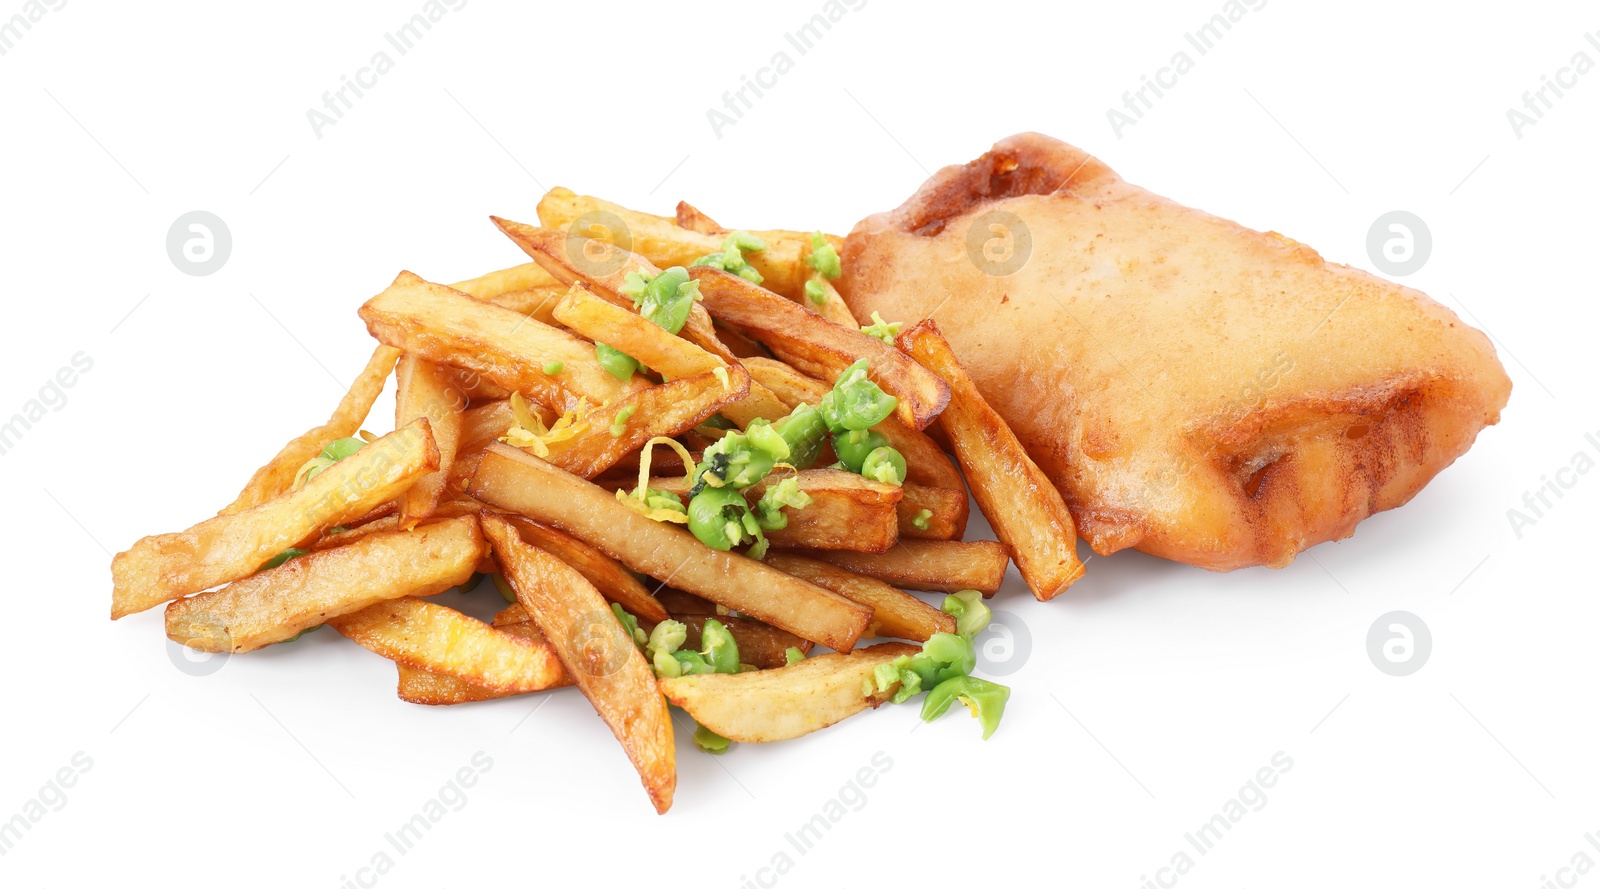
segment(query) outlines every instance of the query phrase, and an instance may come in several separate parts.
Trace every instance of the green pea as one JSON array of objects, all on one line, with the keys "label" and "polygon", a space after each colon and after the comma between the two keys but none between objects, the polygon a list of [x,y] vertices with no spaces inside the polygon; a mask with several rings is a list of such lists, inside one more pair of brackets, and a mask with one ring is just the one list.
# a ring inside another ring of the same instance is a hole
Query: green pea
[{"label": "green pea", "polygon": [[804,286],[804,293],[812,302],[818,305],[823,305],[826,301],[826,290],[820,283],[814,280],[808,280]]},{"label": "green pea", "polygon": [[813,465],[820,454],[822,446],[828,435],[827,425],[818,411],[809,404],[800,403],[788,415],[773,426],[783,438],[789,449],[788,462],[800,469],[806,469]]},{"label": "green pea", "polygon": [[807,261],[813,268],[829,280],[836,280],[841,276],[842,272],[839,256],[831,244],[820,231],[816,231],[810,236],[811,253]]},{"label": "green pea", "polygon": [[629,420],[637,410],[637,405],[626,405],[617,412],[608,430],[611,436],[619,439],[626,431],[627,424]]},{"label": "green pea", "polygon": [[924,702],[920,717],[928,723],[942,716],[957,699],[964,703],[979,720],[983,730],[983,739],[989,738],[997,728],[1002,716],[1010,691],[1008,687],[968,676],[958,676],[946,680],[932,688]]},{"label": "green pea", "polygon": [[970,641],[990,623],[991,612],[978,591],[968,589],[946,596],[941,606],[941,610],[955,617],[957,622],[957,631],[959,635]]},{"label": "green pea", "polygon": [[553,376],[561,372],[564,368],[564,362],[560,361],[552,361],[544,364],[542,367],[543,372],[547,375]]},{"label": "green pea", "polygon": [[367,444],[363,439],[356,437],[349,437],[335,440],[326,445],[320,454],[324,457],[335,462],[352,455],[363,448]]},{"label": "green pea", "polygon": [[866,478],[886,484],[901,485],[906,477],[907,466],[903,456],[899,451],[891,447],[883,446],[872,450],[862,463],[861,474]]},{"label": "green pea", "polygon": [[680,266],[673,266],[651,279],[645,287],[639,301],[639,311],[641,315],[663,329],[675,334],[681,330],[686,321],[698,292],[698,284],[691,281],[686,270]]},{"label": "green pea", "polygon": [[929,526],[929,521],[933,515],[932,510],[924,508],[919,511],[912,519],[912,524],[916,529],[924,531],[928,530]]},{"label": "green pea", "polygon": [[739,673],[739,656],[737,642],[724,624],[714,619],[706,619],[701,633],[702,651],[706,660],[717,673]]},{"label": "green pea", "polygon": [[886,393],[867,377],[867,361],[863,359],[854,363],[838,377],[833,388],[822,398],[818,409],[832,431],[867,429],[881,422],[894,412],[898,404],[898,399]]},{"label": "green pea", "polygon": [[786,666],[791,666],[805,659],[805,654],[797,647],[792,646],[785,649],[785,656]]},{"label": "green pea", "polygon": [[861,473],[865,463],[869,456],[887,445],[887,439],[882,434],[870,429],[845,431],[835,434],[832,439],[834,450],[840,461],[852,472]]},{"label": "green pea", "polygon": [[708,675],[717,672],[700,652],[680,649],[669,654],[677,663],[681,675]]},{"label": "green pea", "polygon": [[638,361],[617,349],[602,343],[596,343],[596,357],[603,368],[617,378],[625,381],[629,380],[640,365]]},{"label": "green pea", "polygon": [[698,726],[692,736],[692,740],[696,747],[704,752],[715,755],[721,755],[728,750],[732,742],[728,739],[703,726]]},{"label": "green pea", "polygon": [[745,535],[742,519],[750,513],[743,495],[738,489],[729,486],[720,488],[706,487],[691,500],[688,507],[688,527],[692,534],[703,543],[715,549],[726,551],[743,542]]}]

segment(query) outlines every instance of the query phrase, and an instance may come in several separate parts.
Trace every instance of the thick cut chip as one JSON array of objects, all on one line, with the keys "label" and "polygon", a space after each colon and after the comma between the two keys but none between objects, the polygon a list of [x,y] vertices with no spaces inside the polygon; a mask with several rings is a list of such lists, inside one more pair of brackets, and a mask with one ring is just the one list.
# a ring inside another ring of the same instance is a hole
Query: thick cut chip
[{"label": "thick cut chip", "polygon": [[866,626],[870,610],[834,593],[778,571],[742,555],[710,548],[676,525],[655,522],[618,501],[613,493],[519,450],[497,443],[487,450],[468,489],[474,497],[492,505],[556,527],[595,546],[631,568],[743,614],[837,650],[849,650]]},{"label": "thick cut chip", "polygon": [[622,565],[592,546],[558,529],[518,516],[507,516],[508,520],[515,526],[525,542],[551,553],[583,575],[608,601],[618,604],[639,619],[653,623],[667,618],[667,609]]},{"label": "thick cut chip", "polygon": [[942,380],[893,347],[854,328],[843,327],[795,303],[729,273],[709,267],[690,268],[691,278],[699,283],[704,306],[712,316],[750,332],[787,362],[831,382],[860,358],[867,360],[869,376],[884,390],[899,399],[895,415],[908,426],[919,430],[929,425],[948,400],[949,390]]},{"label": "thick cut chip", "polygon": [[[446,674],[413,667],[397,662],[398,683],[397,692],[400,698],[410,703],[429,705],[447,705],[485,701],[525,694],[529,692],[495,690]],[[540,646],[549,646],[547,641],[534,623],[527,621],[496,627],[499,631]],[[573,684],[570,676],[563,670],[561,677],[551,685],[550,689],[567,687]]]},{"label": "thick cut chip", "polygon": [[388,345],[379,345],[364,369],[343,398],[328,422],[305,433],[286,444],[273,459],[256,471],[234,502],[222,510],[222,514],[236,513],[260,504],[288,489],[301,468],[333,440],[355,436],[364,422],[401,354],[400,350]]},{"label": "thick cut chip", "polygon": [[552,645],[567,672],[613,732],[634,765],[658,813],[669,810],[676,784],[675,755],[671,717],[656,684],[653,668],[597,590],[582,575],[556,557],[524,542],[515,526],[497,516],[488,513],[482,518],[484,531],[517,598]]},{"label": "thick cut chip", "polygon": [[251,575],[280,552],[311,540],[329,527],[354,520],[403,493],[416,479],[438,467],[439,456],[427,420],[420,420],[381,438],[315,476],[304,485],[242,512],[215,516],[185,531],[145,537],[113,559],[113,619]]},{"label": "thick cut chip", "polygon": [[897,683],[879,693],[873,680],[875,667],[918,652],[918,647],[890,641],[847,654],[829,654],[812,657],[783,668],[732,674],[702,674],[660,680],[660,688],[670,702],[683,708],[703,726],[732,741],[753,743],[792,739],[829,726],[855,714],[884,703],[898,687]]},{"label": "thick cut chip", "polygon": [[903,497],[897,505],[900,535],[904,537],[943,540],[960,540],[964,535],[969,509],[966,489],[954,490],[915,484],[908,481],[902,485]]},{"label": "thick cut chip", "polygon": [[897,546],[882,554],[819,550],[809,551],[804,554],[902,588],[952,593],[965,589],[978,590],[988,597],[998,591],[1009,559],[1005,546],[995,541],[952,541],[903,539]]},{"label": "thick cut chip", "polygon": [[349,545],[313,552],[219,589],[171,602],[164,613],[168,638],[197,650],[241,653],[284,641],[331,618],[357,611],[377,602],[409,595],[430,596],[466,582],[487,550],[474,517],[463,517],[429,523],[410,531],[389,531],[370,534]]},{"label": "thick cut chip", "polygon": [[440,500],[461,440],[463,425],[462,413],[467,400],[456,386],[454,375],[448,367],[407,354],[401,358],[396,370],[396,428],[401,428],[420,417],[428,420],[439,452],[439,468],[417,480],[400,499],[400,526],[408,529],[433,513]]},{"label": "thick cut chip", "polygon": [[[541,223],[548,228],[567,231],[586,238],[602,240],[645,257],[658,267],[689,266],[698,258],[722,251],[723,233],[709,235],[679,225],[676,218],[657,216],[636,211],[593,197],[576,194],[567,189],[558,187],[549,191],[540,201],[537,210]],[[766,239],[767,250],[743,253],[744,257],[763,277],[765,286],[788,297],[798,293],[807,268],[803,262],[801,242],[791,239]]]},{"label": "thick cut chip", "polygon": [[737,365],[720,375],[710,373],[645,388],[589,413],[581,430],[571,438],[548,443],[546,459],[565,470],[586,478],[598,476],[653,438],[678,436],[703,422],[724,406],[748,394],[749,376]]},{"label": "thick cut chip", "polygon": [[890,637],[923,642],[937,632],[953,633],[957,630],[954,617],[911,594],[878,580],[835,565],[787,552],[774,552],[767,555],[766,561],[773,567],[828,589],[873,609],[873,617],[866,632],[868,637]]},{"label": "thick cut chip", "polygon": [[[872,428],[884,436],[892,447],[901,452],[907,463],[907,481],[926,486],[964,491],[964,485],[960,475],[943,450],[928,434],[911,429],[892,416]],[[831,388],[830,384],[806,375],[784,363],[767,358],[755,357],[743,361],[754,382],[770,390],[791,409],[802,402],[816,406]],[[964,506],[959,521],[964,525],[966,515]]]},{"label": "thick cut chip", "polygon": [[[474,373],[507,390],[521,392],[558,411],[565,410],[578,396],[600,404],[648,382],[636,374],[630,383],[624,383],[600,365],[592,345],[571,334],[440,285],[430,283],[408,272],[402,272],[390,287],[364,304],[358,312],[371,334],[379,340],[436,362],[445,363]],[[544,367],[559,362],[563,368],[557,375],[545,374]]]},{"label": "thick cut chip", "polygon": [[561,283],[536,263],[530,262],[494,271],[450,285],[451,289],[465,293],[475,298],[487,300],[509,292],[537,290],[558,285]]},{"label": "thick cut chip", "polygon": [[952,392],[951,400],[937,421],[950,437],[955,454],[976,500],[999,540],[1006,545],[1023,578],[1037,599],[1046,601],[1063,592],[1085,572],[1076,554],[1077,535],[1072,517],[1059,491],[1037,466],[1004,420],[988,405],[930,317],[901,335],[899,345],[946,382]]},{"label": "thick cut chip", "polygon": [[509,693],[540,691],[570,682],[551,645],[545,639],[536,640],[499,630],[453,609],[420,599],[408,597],[378,603],[354,613],[330,619],[328,625],[359,645],[400,664],[461,679],[484,688]]},{"label": "thick cut chip", "polygon": [[[567,284],[583,280],[597,294],[624,308],[632,308],[632,299],[622,293],[629,271],[651,278],[662,271],[643,257],[614,246],[608,242],[554,229],[540,228],[491,216],[497,226],[532,258],[558,279]],[[714,332],[710,317],[698,302],[692,306],[680,336],[729,362],[735,359]]]},{"label": "thick cut chip", "polygon": [[[554,315],[561,323],[584,336],[622,351],[671,381],[717,371],[729,373],[729,362],[652,323],[635,312],[594,295],[587,286],[580,282],[575,284],[556,307]],[[742,428],[758,417],[773,421],[787,415],[788,407],[763,387],[751,385],[748,395],[723,407],[722,413]]]}]

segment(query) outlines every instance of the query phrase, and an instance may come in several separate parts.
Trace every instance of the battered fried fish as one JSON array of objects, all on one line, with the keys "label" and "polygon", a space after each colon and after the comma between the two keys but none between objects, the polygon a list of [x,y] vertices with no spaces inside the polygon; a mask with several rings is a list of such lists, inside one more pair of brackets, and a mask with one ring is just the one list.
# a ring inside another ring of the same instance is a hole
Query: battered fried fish
[{"label": "battered fried fish", "polygon": [[1481,428],[1497,422],[1511,386],[1488,338],[1424,294],[1323,259],[1312,249],[1275,233],[1261,233],[1173,202],[1130,184],[1083,151],[1035,133],[1010,137],[974,162],[941,170],[899,209],[862,220],[845,242],[840,288],[854,314],[912,323],[933,315],[989,401],[1005,418],[1068,503],[1080,533],[1100,555],[1129,548],[1219,571],[1254,565],[1284,566],[1313,544],[1349,536],[1362,518],[1403,504],[1470,446]]}]

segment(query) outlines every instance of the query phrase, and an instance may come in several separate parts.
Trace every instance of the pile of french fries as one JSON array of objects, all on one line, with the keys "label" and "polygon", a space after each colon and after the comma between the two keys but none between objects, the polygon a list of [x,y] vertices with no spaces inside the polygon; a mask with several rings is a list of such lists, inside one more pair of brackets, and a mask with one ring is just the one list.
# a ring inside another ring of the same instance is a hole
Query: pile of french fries
[{"label": "pile of french fries", "polygon": [[[555,188],[538,205],[539,226],[493,220],[533,261],[446,286],[403,272],[358,312],[379,345],[328,421],[287,443],[220,513],[183,531],[146,537],[113,559],[113,619],[164,604],[168,638],[197,650],[240,653],[287,641],[324,624],[397,665],[399,697],[420,704],[460,704],[577,686],[622,743],[658,812],[671,806],[676,780],[671,702],[724,740],[758,742],[797,737],[889,700],[895,689],[882,670],[937,635],[957,632],[954,615],[905,590],[995,593],[1010,561],[1040,601],[1058,595],[1082,574],[1067,506],[973,384],[930,319],[892,337],[867,335],[812,254],[840,247],[840,238],[795,231],[749,231],[766,246],[748,256],[762,284],[695,260],[717,252],[731,232],[685,203],[673,218],[653,216]],[[702,452],[728,430],[783,418],[799,404],[818,405],[844,370],[864,359],[872,382],[897,400],[892,414],[874,427],[905,459],[904,483],[890,484],[837,468],[789,469],[810,502],[792,509],[762,558],[714,548],[618,496],[639,486],[685,495]],[[737,642],[738,671],[659,678],[641,646],[646,634],[669,620],[683,624],[689,648],[725,631]],[[630,272],[647,277],[685,266],[699,294],[678,334],[650,322],[625,291]],[[512,603],[488,625],[431,598],[490,574]],[[396,379],[394,431],[376,437],[361,428],[391,375]],[[968,486],[1000,540],[965,541]],[[601,364],[596,343],[620,350],[644,368],[624,380]]]}]

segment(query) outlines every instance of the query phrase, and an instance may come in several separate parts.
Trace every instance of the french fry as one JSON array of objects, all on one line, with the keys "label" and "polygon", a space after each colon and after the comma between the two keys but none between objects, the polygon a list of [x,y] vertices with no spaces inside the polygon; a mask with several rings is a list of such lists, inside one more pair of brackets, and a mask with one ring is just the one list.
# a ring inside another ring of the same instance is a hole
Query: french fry
[{"label": "french fry", "polygon": [[654,671],[597,590],[582,575],[556,557],[523,541],[514,525],[495,515],[486,514],[481,521],[509,585],[551,644],[567,672],[613,732],[634,765],[658,813],[670,809],[676,781],[672,719],[656,685]]},{"label": "french fry", "polygon": [[[582,228],[577,235],[603,240],[645,257],[658,267],[689,266],[698,258],[721,251],[722,235],[707,235],[679,225],[677,219],[642,213],[593,197],[576,194],[567,189],[558,187],[547,192],[538,205],[537,211],[542,225],[548,228],[569,231],[576,224]],[[786,239],[767,239],[767,250],[743,254],[745,258],[764,277],[764,286],[788,296],[798,293],[806,266],[802,265],[801,243]]]},{"label": "french fry", "polygon": [[[894,417],[890,417],[872,428],[888,440],[889,445],[900,451],[907,463],[907,481],[931,487],[960,491],[965,489],[961,476],[944,452],[928,434],[911,429]],[[756,356],[743,362],[755,382],[770,390],[791,409],[799,403],[818,404],[832,385],[806,375],[781,362]],[[958,522],[964,527],[967,509],[963,504]]]},{"label": "french fry", "polygon": [[439,457],[427,420],[419,420],[376,441],[310,479],[303,487],[277,496],[245,511],[215,516],[184,531],[145,537],[113,559],[113,619],[251,575],[273,556],[311,538],[331,526],[360,517],[381,504],[393,500],[422,475],[437,468]]},{"label": "french fry", "polygon": [[609,601],[620,605],[640,620],[654,623],[667,618],[667,610],[634,576],[615,560],[591,546],[564,532],[519,516],[506,516],[526,542],[556,556],[579,572]]},{"label": "french fry", "polygon": [[880,581],[835,565],[787,552],[770,552],[765,560],[773,567],[823,587],[873,609],[873,617],[866,632],[867,637],[890,637],[924,642],[936,632],[955,633],[956,626],[955,618],[915,596]]},{"label": "french fry", "polygon": [[[646,320],[635,312],[595,296],[585,284],[575,282],[554,310],[554,315],[563,324],[581,335],[616,348],[658,372],[669,382],[730,367],[728,362]],[[777,420],[787,414],[788,408],[764,387],[752,385],[748,395],[723,407],[722,413],[743,429],[754,419]]]},{"label": "french fry", "polygon": [[898,545],[881,555],[837,550],[815,550],[801,553],[902,588],[951,593],[966,589],[978,590],[989,598],[999,589],[1009,558],[1005,546],[995,541],[953,541],[902,539]]},{"label": "french fry", "polygon": [[327,624],[355,643],[397,663],[461,679],[484,688],[509,693],[540,691],[571,681],[549,641],[530,639],[492,627],[453,609],[417,598],[407,597],[377,603],[359,611],[330,619]]},{"label": "french fry", "polygon": [[899,336],[900,346],[947,383],[953,395],[937,422],[950,436],[954,451],[979,506],[1000,541],[1006,545],[1023,578],[1037,599],[1044,602],[1060,594],[1083,575],[1084,569],[1076,554],[1077,535],[1072,517],[1058,490],[1035,464],[1003,419],[987,404],[930,317]]},{"label": "french fry", "polygon": [[833,323],[812,311],[727,272],[707,267],[689,268],[691,279],[699,282],[703,306],[715,317],[752,333],[781,358],[803,370],[814,368],[818,376],[830,382],[857,360],[867,359],[869,375],[886,391],[899,399],[895,415],[909,427],[920,430],[930,424],[949,399],[949,391],[944,382],[900,351],[858,330]]},{"label": "french fry", "polygon": [[[464,446],[504,437],[517,420],[508,400],[496,400],[470,407],[463,414],[462,421],[461,442]],[[528,403],[529,409],[538,414],[547,427],[556,420],[556,415],[541,405]]]},{"label": "french fry", "polygon": [[401,428],[420,417],[428,420],[439,452],[439,468],[418,479],[400,498],[399,526],[407,530],[431,514],[439,502],[461,439],[463,425],[462,412],[466,405],[466,399],[456,386],[454,374],[445,366],[406,353],[400,360],[396,370],[396,428]]},{"label": "french fry", "polygon": [[[556,411],[565,410],[576,396],[601,404],[648,382],[636,374],[631,385],[619,380],[600,365],[591,345],[570,334],[418,277],[403,271],[390,287],[364,304],[358,312],[375,338],[430,360],[468,370],[507,390],[523,392]],[[563,366],[557,374],[546,374],[542,368],[557,361]]]},{"label": "french fry", "polygon": [[714,328],[719,339],[723,342],[730,353],[739,359],[743,359],[755,357],[770,358],[771,354],[758,342],[745,334],[726,325],[715,324]]},{"label": "french fry", "polygon": [[740,613],[837,650],[849,650],[865,628],[871,611],[829,591],[784,574],[747,557],[706,547],[684,529],[651,520],[616,500],[614,494],[519,450],[499,443],[488,448],[468,489],[478,500],[556,527],[602,550],[631,568],[718,603]]},{"label": "french fry", "polygon": [[[346,546],[374,534],[400,530],[400,516],[395,513],[376,517],[363,521],[357,521],[324,534],[310,544],[310,550],[317,551]],[[437,506],[428,520],[454,519],[463,516],[475,516],[482,511],[482,506],[469,500],[458,498],[444,501]]]},{"label": "french fry", "polygon": [[900,536],[904,538],[947,540],[960,540],[964,535],[969,509],[966,489],[954,490],[915,484],[908,481],[902,485],[903,496],[897,505]]},{"label": "french fry", "polygon": [[[628,272],[637,272],[646,276],[658,275],[661,270],[646,259],[603,240],[596,240],[554,229],[536,227],[491,216],[492,221],[526,253],[555,277],[567,285],[583,280],[597,294],[624,308],[632,308],[632,300],[621,292]],[[721,342],[714,331],[710,317],[697,302],[691,309],[680,336],[731,363],[734,357]]]},{"label": "french fry", "polygon": [[487,549],[475,518],[465,517],[431,523],[411,531],[391,531],[371,534],[347,546],[314,552],[218,589],[169,603],[164,614],[168,638],[197,650],[238,653],[255,650],[290,638],[333,617],[357,611],[376,602],[408,595],[425,596],[437,594],[468,580]]},{"label": "french fry", "polygon": [[[870,480],[854,473],[824,468],[803,470],[796,475],[800,491],[810,496],[813,502],[803,508],[783,507],[788,523],[785,528],[764,533],[773,546],[792,548],[843,549],[874,553],[885,552],[898,542],[900,533],[897,506],[903,495],[900,487]],[[690,488],[685,477],[660,477],[652,480],[651,487],[683,496]],[[748,487],[744,492],[752,504],[767,490],[767,481]],[[768,481],[777,481],[777,474]]]},{"label": "french fry", "polygon": [[509,397],[510,391],[473,371],[454,366],[457,387],[467,398],[469,403],[480,402],[503,401]]},{"label": "french fry", "polygon": [[[684,709],[701,725],[733,741],[754,743],[791,739],[819,730],[888,700],[897,685],[879,694],[872,682],[875,667],[918,652],[918,647],[890,641],[847,654],[824,654],[778,669],[731,674],[701,674],[660,680],[660,688],[670,702]],[[873,694],[864,693],[864,686],[872,686]]]},{"label": "french fry", "polygon": [[389,346],[380,344],[327,422],[290,441],[265,465],[256,471],[236,499],[219,514],[234,514],[261,504],[287,490],[302,466],[317,455],[331,441],[356,435],[382,390],[402,351]]},{"label": "french fry", "polygon": [[861,326],[833,284],[821,274],[813,271],[806,278],[806,285],[815,285],[814,289],[820,294],[820,300],[803,290],[800,301],[826,319],[842,326],[857,329]]},{"label": "french fry", "polygon": [[[717,605],[710,601],[680,590],[664,587],[655,594],[672,615],[718,615]],[[807,640],[806,645],[812,644]]]},{"label": "french fry", "polygon": [[[530,693],[517,691],[504,691],[487,688],[447,674],[437,673],[396,662],[398,676],[397,693],[400,698],[410,703],[429,705],[445,705],[486,701]],[[497,628],[502,632],[540,646],[548,646],[548,641],[531,621],[510,624]],[[572,686],[572,680],[563,668],[561,677],[552,684],[548,690]]]},{"label": "french fry", "polygon": [[568,288],[560,283],[551,286],[530,290],[511,291],[484,298],[484,301],[516,312],[520,315],[539,321],[544,324],[557,327],[561,326],[554,316],[554,308]]},{"label": "french fry", "polygon": [[675,208],[675,221],[678,226],[697,233],[709,235],[721,234],[725,231],[720,225],[701,211],[684,201],[680,201]]},{"label": "french fry", "polygon": [[597,476],[655,437],[680,435],[708,418],[724,406],[748,394],[749,377],[742,367],[729,367],[722,379],[709,373],[642,389],[589,413],[583,429],[571,438],[549,443],[546,460],[585,479]]},{"label": "french fry", "polygon": [[508,292],[533,290],[560,285],[559,281],[536,263],[530,262],[494,271],[450,285],[450,289],[456,290],[478,299],[487,300]]}]

